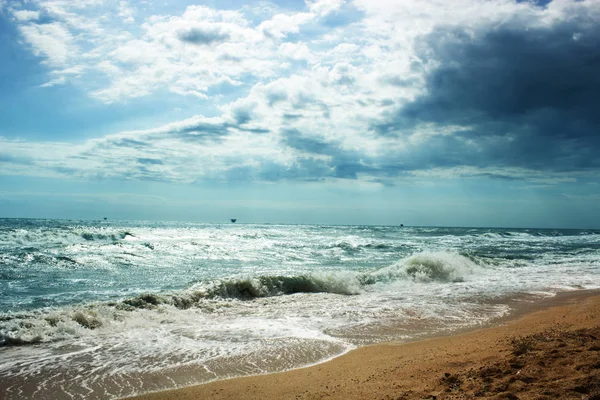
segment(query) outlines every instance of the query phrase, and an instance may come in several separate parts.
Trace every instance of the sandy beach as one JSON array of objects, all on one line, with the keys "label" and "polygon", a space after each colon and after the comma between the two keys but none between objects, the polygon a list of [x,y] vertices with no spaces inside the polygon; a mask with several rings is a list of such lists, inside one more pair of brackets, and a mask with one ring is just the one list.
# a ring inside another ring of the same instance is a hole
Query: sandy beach
[{"label": "sandy beach", "polygon": [[175,390],[146,394],[135,399],[142,400],[199,399],[461,399],[474,398],[515,399],[600,399],[600,294],[596,291],[581,291],[560,294],[553,298],[534,302],[524,307],[511,318],[497,323],[493,326],[446,337],[433,338],[409,343],[388,343],[363,347],[322,364],[281,373],[224,380]]}]

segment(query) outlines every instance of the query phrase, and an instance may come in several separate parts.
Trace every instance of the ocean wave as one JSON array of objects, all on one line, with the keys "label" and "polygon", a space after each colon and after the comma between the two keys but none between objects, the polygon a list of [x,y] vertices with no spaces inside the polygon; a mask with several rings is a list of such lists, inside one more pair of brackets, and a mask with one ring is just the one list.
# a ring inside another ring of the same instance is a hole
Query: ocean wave
[{"label": "ocean wave", "polygon": [[131,238],[135,238],[135,236],[127,231],[121,231],[109,233],[96,232],[92,231],[84,231],[79,234],[79,236],[88,241],[102,240],[115,241]]},{"label": "ocean wave", "polygon": [[401,245],[396,245],[388,243],[377,242],[363,243],[353,243],[345,241],[340,242],[321,246],[325,249],[339,249],[343,250],[348,253],[355,253],[367,250],[392,251],[401,251],[405,249],[405,246]]},{"label": "ocean wave", "polygon": [[469,275],[482,268],[482,261],[455,253],[445,252],[422,252],[403,259],[390,266],[373,271],[360,273],[354,271],[313,273],[290,276],[280,275],[244,276],[195,283],[185,290],[161,293],[145,293],[118,301],[105,302],[16,314],[6,313],[0,315],[0,345],[14,346],[53,341],[80,336],[96,330],[110,330],[110,326],[130,318],[140,319],[140,313],[150,312],[156,314],[169,309],[176,311],[192,308],[205,308],[209,311],[214,304],[232,300],[247,301],[260,298],[290,295],[301,293],[328,293],[342,295],[358,295],[373,285],[390,284],[399,281],[410,281],[420,283],[453,283],[465,281]]},{"label": "ocean wave", "polygon": [[418,282],[461,282],[475,270],[486,264],[482,258],[448,252],[421,252],[405,258],[392,265],[373,271],[360,273],[355,271],[324,272],[295,275],[274,275],[240,276],[193,283],[187,290],[159,294],[147,293],[122,300],[116,307],[123,310],[142,309],[150,309],[160,305],[172,305],[181,309],[189,308],[206,299],[230,299],[249,300],[265,297],[271,297],[301,293],[328,293],[344,295],[353,295],[360,294],[366,286],[378,283],[390,283],[401,280],[410,280]]},{"label": "ocean wave", "polygon": [[479,266],[471,260],[466,257],[456,254],[441,252],[439,253],[422,253],[408,258],[405,264],[405,272],[415,280],[423,282],[431,281],[450,282],[461,282],[465,280],[465,276],[473,273]]},{"label": "ocean wave", "polygon": [[299,293],[329,293],[349,295],[360,293],[360,287],[356,273],[348,272],[337,272],[335,273],[316,273],[293,276],[263,276],[244,278],[221,280],[209,284],[203,290],[209,298],[218,297],[227,298],[250,299],[261,297],[268,297]]},{"label": "ocean wave", "polygon": [[596,235],[600,233],[595,231],[567,231],[569,230],[561,231],[555,230],[541,231],[497,231],[471,234],[474,236],[495,239],[520,238],[537,238],[573,236],[583,236]]},{"label": "ocean wave", "polygon": [[361,293],[361,285],[358,273],[349,272],[318,273],[290,276],[257,276],[235,277],[195,283],[188,289],[176,292],[155,294],[146,293],[126,299],[115,306],[119,309],[129,311],[136,309],[152,309],[162,305],[170,305],[182,310],[197,306],[206,300],[231,299],[244,300],[244,301],[267,297],[272,297],[302,293],[328,293],[344,295],[355,295]]},{"label": "ocean wave", "polygon": [[49,245],[65,245],[79,243],[89,241],[101,241],[116,242],[136,237],[132,233],[126,230],[88,227],[74,227],[66,229],[47,229],[43,228],[29,229],[9,229],[0,231],[0,245],[7,246],[19,246],[27,249],[45,247]]},{"label": "ocean wave", "polygon": [[339,249],[348,254],[357,254],[363,252],[373,251],[390,252],[400,252],[406,250],[406,246],[401,244],[395,244],[380,242],[357,243],[353,243],[350,241],[339,241],[341,242],[336,242],[324,244],[300,243],[286,244],[283,247],[294,250],[303,250],[307,249],[315,251],[330,250],[335,250]]},{"label": "ocean wave", "polygon": [[514,239],[541,238],[567,237],[574,236],[590,236],[599,235],[600,231],[588,230],[538,230],[532,231],[528,230],[518,231],[498,231],[478,232],[474,229],[467,232],[474,237],[480,237],[492,239],[509,239],[516,238]]},{"label": "ocean wave", "polygon": [[48,309],[25,313],[9,313],[0,315],[0,346],[15,346],[57,341],[81,336],[87,331],[93,330],[102,326],[105,320],[115,320],[114,316],[106,316],[108,309],[104,307],[96,309],[89,306],[82,306],[74,308],[70,307],[59,309]]},{"label": "ocean wave", "polygon": [[463,282],[467,276],[472,274],[476,271],[481,269],[486,265],[483,261],[456,253],[446,252],[421,252],[408,257],[391,266],[382,268],[376,271],[364,275],[360,278],[363,284],[388,283],[400,280],[410,280],[421,283],[434,282],[450,283]]},{"label": "ocean wave", "polygon": [[151,315],[157,318],[167,310],[177,311],[192,308],[206,308],[210,313],[215,303],[225,304],[222,300],[250,300],[262,297],[270,297],[302,293],[333,293],[345,295],[352,295],[360,293],[360,285],[354,273],[322,273],[309,275],[289,276],[264,276],[226,279],[196,284],[186,290],[163,293],[146,293],[114,302],[105,302],[20,313],[8,313],[0,314],[0,346],[15,346],[57,341],[86,335],[96,330],[110,332],[111,326],[122,321],[132,319],[139,320],[144,318],[142,312],[147,317]]},{"label": "ocean wave", "polygon": [[475,234],[475,236],[496,239],[514,238],[523,237],[530,237],[535,236],[530,233],[526,232],[514,231],[503,231],[501,232],[491,232],[479,233]]},{"label": "ocean wave", "polygon": [[465,277],[482,268],[486,264],[480,259],[470,258],[457,253],[445,252],[422,252],[403,259],[393,265],[369,272],[361,273],[351,271],[331,273],[316,273],[293,276],[262,276],[234,278],[207,283],[198,283],[194,289],[207,298],[234,298],[242,300],[300,293],[329,293],[347,295],[359,294],[367,286],[379,283],[390,283],[401,280],[410,280],[423,283],[430,282],[444,282],[448,283],[465,281]]}]

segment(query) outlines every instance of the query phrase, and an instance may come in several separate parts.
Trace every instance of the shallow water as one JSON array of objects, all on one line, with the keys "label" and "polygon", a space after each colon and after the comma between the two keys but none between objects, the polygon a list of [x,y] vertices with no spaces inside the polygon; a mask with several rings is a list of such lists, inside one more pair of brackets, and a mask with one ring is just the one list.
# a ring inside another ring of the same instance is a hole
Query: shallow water
[{"label": "shallow water", "polygon": [[0,220],[0,384],[8,398],[112,398],[233,376],[278,371],[321,361],[363,344],[401,339],[484,324],[510,312],[509,299],[525,294],[548,297],[559,291],[600,288],[600,232],[585,230],[564,230],[288,225],[267,225],[35,220]]}]

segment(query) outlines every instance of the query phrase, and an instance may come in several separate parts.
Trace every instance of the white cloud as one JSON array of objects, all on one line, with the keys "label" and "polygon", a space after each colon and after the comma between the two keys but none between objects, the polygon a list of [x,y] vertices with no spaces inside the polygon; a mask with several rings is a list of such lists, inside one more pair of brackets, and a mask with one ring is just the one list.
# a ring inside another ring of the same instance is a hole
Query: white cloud
[{"label": "white cloud", "polygon": [[[38,6],[58,21],[48,24],[23,23],[20,28],[24,38],[36,54],[46,57],[49,65],[63,69],[83,67],[83,74],[95,78],[89,89],[90,95],[106,102],[113,102],[149,95],[158,90],[166,89],[176,94],[207,98],[207,92],[212,86],[226,84],[239,87],[242,78],[260,79],[275,76],[280,64],[276,56],[277,45],[264,37],[262,27],[252,28],[241,12],[213,9],[203,6],[189,6],[181,16],[150,16],[132,32],[129,17],[134,14],[125,1],[119,3],[119,10],[108,9],[100,2],[72,3],[59,0],[38,2]],[[279,32],[297,29],[279,25],[281,17],[276,17],[270,29]],[[128,24],[121,24],[113,17],[125,18]],[[291,16],[292,20],[304,20],[304,17]],[[81,80],[84,86],[88,80]]]},{"label": "white cloud", "polygon": [[131,24],[135,22],[134,16],[134,9],[130,6],[128,2],[124,0],[121,0],[119,4],[119,17],[121,17],[125,23]]},{"label": "white cloud", "polygon": [[345,0],[317,0],[315,1],[307,1],[307,6],[309,7],[310,11],[320,16],[323,16],[340,9]]},{"label": "white cloud", "polygon": [[315,15],[311,13],[303,13],[289,14],[279,14],[275,15],[269,20],[262,22],[258,27],[259,31],[269,38],[282,39],[290,33],[298,33],[301,25],[305,24],[314,19]]},{"label": "white cloud", "polygon": [[27,41],[31,44],[34,55],[46,57],[47,62],[52,66],[57,67],[65,66],[69,60],[77,51],[72,35],[64,25],[57,22],[47,24],[31,24],[21,27],[21,32]]},{"label": "white cloud", "polygon": [[295,60],[305,60],[311,62],[315,60],[315,57],[311,51],[306,44],[302,43],[295,43],[288,42],[281,44],[278,50],[278,54],[283,57]]},{"label": "white cloud", "polygon": [[[453,138],[469,126],[442,127],[424,124],[394,137],[374,133],[371,126],[426,90],[423,74],[435,64],[416,51],[416,39],[437,26],[457,25],[474,31],[480,26],[495,26],[513,17],[549,24],[558,18],[567,18],[573,1],[556,0],[543,9],[527,2],[462,0],[451,3],[434,0],[357,0],[345,3],[341,0],[307,1],[305,9],[295,12],[285,12],[273,6],[261,8],[261,14],[252,14],[247,10],[221,10],[205,6],[190,6],[178,15],[143,15],[141,6],[133,10],[128,2],[42,0],[32,3],[55,20],[49,24],[39,24],[25,11],[11,11],[28,46],[52,68],[51,77],[44,87],[75,80],[93,97],[107,103],[125,101],[168,91],[191,102],[211,97],[221,114],[215,118],[198,117],[150,130],[121,133],[76,144],[1,142],[13,154],[35,161],[30,173],[60,174],[66,170],[78,176],[153,178],[190,182],[201,179],[227,179],[254,173],[249,179],[264,179],[269,171],[284,176],[307,173],[306,159],[329,174],[335,168],[332,159],[347,157],[339,163],[373,167],[370,178],[378,178],[376,169],[390,159],[400,164],[411,157],[411,150],[440,138]],[[366,16],[360,21],[330,29],[320,26],[324,17],[355,6]],[[477,167],[446,169],[410,173],[437,176],[477,175]],[[239,90],[222,105],[218,100],[218,87]],[[161,162],[140,166],[137,159],[154,157]],[[531,172],[515,169],[506,173],[517,179]],[[599,8],[595,3],[576,7]],[[317,147],[334,148],[328,152]]]},{"label": "white cloud", "polygon": [[210,88],[224,83],[239,86],[242,80],[272,79],[289,68],[277,58],[281,57],[297,60],[318,61],[308,43],[282,44],[278,42],[291,34],[298,34],[302,26],[340,7],[341,1],[327,0],[307,3],[307,12],[285,13],[277,12],[258,23],[250,22],[242,11],[220,10],[198,5],[188,6],[182,15],[145,15],[136,28],[134,16],[140,10],[134,10],[129,2],[120,0],[117,9],[102,0],[36,0],[29,5],[44,11],[54,22],[47,24],[36,24],[26,19],[22,11],[13,11],[13,15],[21,17],[20,28],[23,37],[35,54],[45,57],[51,67],[63,69],[83,67],[82,75],[94,80],[80,79],[79,84],[88,86],[90,95],[106,102],[113,102],[150,95],[156,91],[167,89],[173,93],[205,98]]},{"label": "white cloud", "polygon": [[52,71],[53,74],[64,75],[80,75],[85,72],[86,67],[82,65],[77,65],[63,69],[57,70]]},{"label": "white cloud", "polygon": [[24,21],[37,20],[40,18],[40,12],[38,11],[26,10],[13,10],[12,13],[15,18],[20,21]]},{"label": "white cloud", "polygon": [[135,39],[125,43],[109,54],[110,58],[116,61],[125,63],[146,65],[151,64],[163,57],[156,51],[157,49],[153,43],[142,40]]},{"label": "white cloud", "polygon": [[41,85],[39,86],[42,87],[51,87],[57,85],[62,85],[66,83],[66,80],[64,76],[61,76],[61,77],[53,79],[52,80]]}]

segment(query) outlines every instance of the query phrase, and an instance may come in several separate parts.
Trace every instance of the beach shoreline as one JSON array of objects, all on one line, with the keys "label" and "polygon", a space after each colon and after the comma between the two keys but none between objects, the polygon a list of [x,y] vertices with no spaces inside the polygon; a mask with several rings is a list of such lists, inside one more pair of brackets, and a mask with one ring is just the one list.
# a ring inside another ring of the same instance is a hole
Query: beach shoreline
[{"label": "beach shoreline", "polygon": [[[182,388],[156,392],[127,398],[141,400],[204,399],[316,399],[327,398],[352,399],[473,398],[558,398],[594,399],[597,391],[600,396],[600,379],[594,380],[600,369],[596,363],[585,364],[588,356],[600,357],[593,349],[600,348],[600,337],[588,332],[600,326],[600,290],[581,290],[559,293],[553,297],[520,303],[509,316],[498,319],[487,327],[476,327],[444,336],[429,337],[407,342],[392,342],[363,346],[321,363],[278,373],[230,378]],[[563,377],[563,381],[573,379],[572,388],[565,382],[558,387],[550,390],[547,382],[543,384],[546,374],[550,380],[553,373]],[[585,343],[580,339],[572,346],[564,345],[566,338],[571,338],[579,328],[583,338],[594,338]],[[575,363],[573,372],[562,364],[561,356]],[[548,354],[560,354],[549,358],[559,362],[556,366],[548,364]],[[532,348],[519,355],[518,345]],[[491,368],[496,374],[486,375]],[[581,383],[587,376],[588,384]],[[561,351],[571,353],[560,356]]]}]

